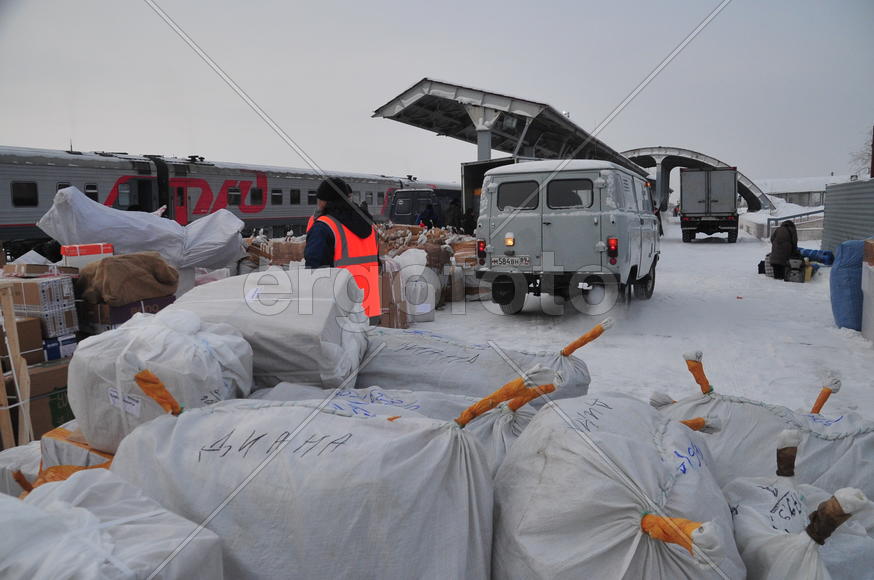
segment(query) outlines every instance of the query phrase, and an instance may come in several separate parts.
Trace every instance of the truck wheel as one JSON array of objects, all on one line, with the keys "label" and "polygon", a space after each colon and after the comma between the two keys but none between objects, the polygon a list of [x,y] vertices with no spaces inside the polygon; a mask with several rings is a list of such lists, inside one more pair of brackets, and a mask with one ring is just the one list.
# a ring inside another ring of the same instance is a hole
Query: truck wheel
[{"label": "truck wheel", "polygon": [[695,233],[690,231],[682,231],[682,240],[684,243],[688,243],[692,241],[695,237]]},{"label": "truck wheel", "polygon": [[511,302],[506,304],[500,304],[501,311],[507,315],[511,315],[518,314],[523,309],[526,294],[522,294],[516,293],[513,298]]},{"label": "truck wheel", "polygon": [[736,243],[738,235],[738,230],[728,231],[728,243]]},{"label": "truck wheel", "polygon": [[648,275],[634,283],[632,288],[635,298],[641,300],[649,300],[652,296],[654,291],[656,276],[656,266],[653,264]]}]

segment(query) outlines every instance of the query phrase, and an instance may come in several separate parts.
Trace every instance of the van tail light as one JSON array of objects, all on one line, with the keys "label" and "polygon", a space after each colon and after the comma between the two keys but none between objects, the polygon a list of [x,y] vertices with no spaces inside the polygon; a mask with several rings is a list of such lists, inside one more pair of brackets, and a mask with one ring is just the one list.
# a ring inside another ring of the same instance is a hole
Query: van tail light
[{"label": "van tail light", "polygon": [[607,253],[608,257],[612,258],[616,258],[618,255],[618,250],[619,242],[618,238],[614,237],[609,237],[607,240]]},{"label": "van tail light", "polygon": [[480,265],[485,265],[486,249],[486,240],[477,240],[477,252],[478,260]]}]

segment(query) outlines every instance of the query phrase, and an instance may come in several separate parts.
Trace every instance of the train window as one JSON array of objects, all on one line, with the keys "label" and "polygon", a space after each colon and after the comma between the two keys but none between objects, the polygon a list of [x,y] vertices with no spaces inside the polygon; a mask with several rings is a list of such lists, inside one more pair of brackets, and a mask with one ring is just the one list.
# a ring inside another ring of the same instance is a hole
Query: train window
[{"label": "train window", "polygon": [[120,207],[125,208],[129,207],[131,203],[130,196],[130,183],[122,183],[124,184],[119,184],[118,189],[117,205]]},{"label": "train window", "polygon": [[240,204],[241,193],[239,187],[232,187],[228,189],[227,200],[227,205],[239,206]]},{"label": "train window", "polygon": [[290,198],[289,203],[293,205],[300,204],[300,190],[298,189],[291,189],[290,192]]},{"label": "train window", "polygon": [[360,192],[353,190],[352,192],[351,199],[353,200],[357,200],[355,201],[359,203],[364,200],[363,199]]},{"label": "train window", "polygon": [[311,190],[309,191],[308,192],[308,205],[316,205],[317,203],[317,191]]},{"label": "train window", "polygon": [[36,182],[12,182],[11,186],[12,192],[12,203],[14,207],[34,207],[38,206],[38,191]]},{"label": "train window", "polygon": [[367,192],[367,204],[369,205],[373,205],[374,203],[374,192]]},{"label": "train window", "polygon": [[281,205],[283,202],[283,194],[282,189],[271,189],[271,205]]},{"label": "train window", "polygon": [[99,201],[98,186],[95,184],[85,184],[85,190],[84,192],[86,196],[95,201]]},{"label": "train window", "polygon": [[59,190],[64,189],[71,186],[71,184],[67,182],[60,182],[58,183],[57,184],[56,191],[61,191]]},{"label": "train window", "polygon": [[264,204],[264,193],[262,189],[257,187],[250,190],[250,197],[249,204],[252,206],[260,206]]}]

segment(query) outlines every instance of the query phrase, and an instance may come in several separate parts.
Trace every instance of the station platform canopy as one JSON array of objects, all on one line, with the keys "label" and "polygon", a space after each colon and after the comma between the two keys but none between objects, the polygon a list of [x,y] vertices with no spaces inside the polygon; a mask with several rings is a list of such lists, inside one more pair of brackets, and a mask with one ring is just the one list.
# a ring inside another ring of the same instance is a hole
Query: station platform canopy
[{"label": "station platform canopy", "polygon": [[594,159],[610,161],[646,177],[648,172],[573,122],[565,115],[547,104],[435,80],[424,78],[376,110],[372,116],[389,119],[478,145],[478,160],[488,160],[492,149],[522,157],[545,159]]}]

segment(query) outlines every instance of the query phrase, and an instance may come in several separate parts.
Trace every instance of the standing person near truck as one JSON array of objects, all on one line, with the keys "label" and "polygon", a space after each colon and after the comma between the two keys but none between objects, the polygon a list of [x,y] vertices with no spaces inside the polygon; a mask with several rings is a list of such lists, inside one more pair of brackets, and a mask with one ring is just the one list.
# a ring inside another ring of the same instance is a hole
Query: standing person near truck
[{"label": "standing person near truck", "polygon": [[442,226],[433,204],[428,203],[426,206],[425,210],[420,213],[416,218],[416,224],[420,225],[428,229]]},{"label": "standing person near truck", "polygon": [[797,231],[794,223],[789,220],[785,220],[779,227],[775,229],[770,238],[772,246],[769,260],[772,266],[775,279],[785,279],[785,270],[790,258],[797,254]]},{"label": "standing person near truck", "polygon": [[341,179],[332,177],[324,180],[317,189],[318,211],[308,230],[304,255],[306,268],[334,267],[347,269],[364,293],[364,309],[372,324],[377,324],[381,311],[379,289],[377,236],[371,222],[355,208],[349,197],[352,189]]},{"label": "standing person near truck", "polygon": [[459,201],[457,199],[453,199],[446,210],[445,215],[445,225],[453,228],[457,232],[461,230],[462,224],[462,213]]}]

